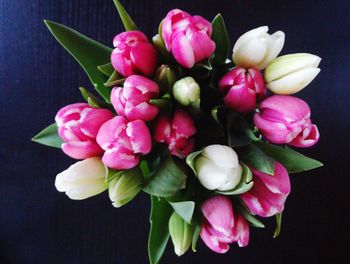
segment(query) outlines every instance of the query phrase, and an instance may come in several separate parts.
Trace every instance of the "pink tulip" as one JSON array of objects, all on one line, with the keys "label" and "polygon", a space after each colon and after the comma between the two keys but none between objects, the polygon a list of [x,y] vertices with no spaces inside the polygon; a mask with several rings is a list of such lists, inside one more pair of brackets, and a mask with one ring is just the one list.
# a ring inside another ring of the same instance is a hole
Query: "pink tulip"
[{"label": "pink tulip", "polygon": [[182,10],[174,9],[167,14],[162,23],[162,36],[168,51],[172,53],[176,61],[183,66],[187,68],[191,68],[198,62],[210,57],[215,50],[215,43],[211,40],[212,26],[210,22],[200,16],[192,16]]},{"label": "pink tulip", "polygon": [[102,125],[97,135],[97,142],[105,151],[102,161],[107,167],[117,170],[124,170],[133,168],[140,162],[140,155],[148,154],[151,150],[151,138],[149,130],[143,120],[127,121],[125,117],[117,116]]},{"label": "pink tulip", "polygon": [[204,202],[201,208],[204,218],[200,235],[205,244],[213,251],[221,254],[226,253],[229,249],[229,244],[237,241],[240,248],[249,244],[249,225],[245,219],[241,215],[234,216],[233,208],[231,200],[227,197],[221,195],[210,198]]},{"label": "pink tulip", "polygon": [[91,157],[102,155],[103,151],[96,142],[96,136],[101,125],[113,117],[113,113],[106,109],[98,109],[90,107],[87,103],[77,103],[68,105],[59,110],[55,118],[58,128],[58,134],[65,142],[61,147],[64,153],[73,158],[78,159],[85,159]]},{"label": "pink tulip", "polygon": [[260,100],[264,97],[266,93],[266,89],[263,77],[259,70],[253,68],[247,69],[236,67],[223,76],[219,82],[219,87],[221,91],[225,94],[224,101],[225,105],[229,108],[233,110],[238,112],[243,113],[249,112],[255,109],[257,99]]},{"label": "pink tulip", "polygon": [[257,170],[252,168],[254,185],[250,191],[239,196],[252,213],[264,217],[269,217],[283,211],[285,202],[289,194],[291,189],[289,176],[287,171],[281,164],[277,162],[275,168],[274,175],[269,175]]},{"label": "pink tulip", "polygon": [[191,153],[194,147],[194,138],[192,137],[196,132],[196,128],[194,124],[193,120],[190,115],[185,112],[181,110],[176,110],[172,119],[167,114],[163,114],[157,121],[155,128],[154,136],[154,140],[159,143],[165,143],[167,144],[171,154],[177,156],[181,158],[185,158],[189,153]]},{"label": "pink tulip", "polygon": [[304,101],[298,98],[292,96],[278,95],[274,95],[265,99],[259,106],[259,112],[255,114],[254,119],[255,124],[265,138],[272,143],[279,144],[287,144],[298,147],[310,147],[317,143],[319,139],[319,133],[316,125],[312,124],[310,119],[311,113],[308,104]]},{"label": "pink tulip", "polygon": [[159,88],[156,82],[144,77],[137,75],[133,75],[126,78],[124,84],[124,88],[118,87],[113,88],[111,95],[111,101],[115,109],[119,115],[127,117],[128,120],[134,120],[141,119],[139,120],[149,121],[155,118],[159,111],[158,107],[150,104],[149,101],[150,99],[155,98],[159,95]]},{"label": "pink tulip", "polygon": [[158,60],[157,52],[153,46],[148,40],[144,33],[137,31],[128,31],[116,35],[113,41],[114,49],[111,55],[111,61],[114,69],[122,75],[126,77],[135,74],[140,74],[148,76],[152,76],[155,72],[157,66]]}]

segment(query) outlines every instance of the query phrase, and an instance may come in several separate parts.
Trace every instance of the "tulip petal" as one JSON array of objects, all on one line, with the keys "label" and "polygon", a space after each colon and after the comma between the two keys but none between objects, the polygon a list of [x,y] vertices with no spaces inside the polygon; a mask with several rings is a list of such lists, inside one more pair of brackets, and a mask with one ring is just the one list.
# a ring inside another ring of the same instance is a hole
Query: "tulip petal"
[{"label": "tulip petal", "polygon": [[193,32],[188,38],[193,50],[194,56],[196,62],[202,61],[202,60],[211,56],[215,50],[215,42],[211,40],[209,36],[204,32],[198,31],[200,32]]},{"label": "tulip petal", "polygon": [[239,37],[234,46],[233,51],[235,53],[239,47],[243,45],[252,39],[257,38],[265,37],[268,31],[268,26],[262,26],[257,28],[256,28],[249,31],[245,33],[241,36]]},{"label": "tulip petal", "polygon": [[227,243],[221,242],[218,241],[217,237],[211,234],[205,225],[203,225],[200,234],[200,236],[204,243],[213,251],[217,253],[222,254],[226,253],[229,249],[229,245]]},{"label": "tulip petal", "polygon": [[176,61],[186,68],[191,68],[194,66],[195,62],[195,57],[193,49],[190,42],[186,36],[182,33],[178,33],[180,34],[177,34],[173,41],[172,52],[173,55]]},{"label": "tulip petal", "polygon": [[174,116],[172,123],[172,127],[175,131],[176,129],[176,134],[188,138],[192,136],[196,133],[196,128],[194,124],[193,120],[190,115],[186,113],[187,112],[180,110],[176,110]]},{"label": "tulip petal", "polygon": [[247,221],[240,215],[238,215],[235,226],[233,230],[233,235],[235,240],[238,243],[239,247],[244,247],[248,245],[249,241],[250,234],[249,229],[249,225]]},{"label": "tulip petal", "polygon": [[131,49],[130,56],[132,62],[140,72],[146,76],[150,76],[153,75],[158,63],[158,56],[156,51],[152,45],[153,44],[147,43],[139,43],[139,44]]},{"label": "tulip petal", "polygon": [[268,46],[267,40],[264,38],[259,38],[257,39],[253,39],[243,45],[238,47],[236,52],[233,53],[233,60],[236,65],[239,66],[246,68],[254,67],[262,62],[264,58],[267,51]]},{"label": "tulip petal", "polygon": [[110,168],[117,170],[125,170],[130,169],[134,167],[139,163],[140,159],[139,157],[135,155],[128,149],[118,144],[115,148],[111,149],[107,149],[103,156],[102,160],[105,165]]},{"label": "tulip petal", "polygon": [[256,68],[260,69],[264,69],[272,60],[276,58],[281,51],[284,45],[285,40],[285,36],[284,32],[280,31],[278,31],[273,34],[269,36],[268,41],[268,48],[266,54],[262,63],[256,66]]},{"label": "tulip petal", "polygon": [[214,144],[215,145],[210,145],[204,148],[203,152],[200,154],[203,156],[207,159],[215,162],[218,167],[230,168],[234,168],[238,167],[238,157],[236,153],[235,153],[233,149],[227,146]]},{"label": "tulip petal", "polygon": [[127,135],[130,137],[130,141],[132,145],[133,151],[135,153],[140,153],[144,155],[149,153],[151,150],[152,144],[151,140],[151,136],[148,128],[145,123],[141,120],[134,120],[136,121],[129,122],[127,126],[126,131]]},{"label": "tulip petal", "polygon": [[63,143],[61,147],[63,152],[67,155],[75,159],[85,159],[90,157],[99,156],[103,154],[103,151],[100,146],[95,143],[96,142],[88,141],[73,141],[71,142]]},{"label": "tulip petal", "polygon": [[246,84],[242,84],[240,85],[236,85],[232,87],[224,98],[224,102],[227,107],[233,110],[237,111],[241,113],[244,113],[252,111],[255,107],[256,103],[256,95],[254,90],[248,88]]},{"label": "tulip petal", "polygon": [[82,132],[86,135],[93,138],[96,138],[98,131],[102,124],[109,120],[113,118],[113,113],[106,109],[85,108],[81,113],[81,117],[79,121],[79,125]]},{"label": "tulip petal", "polygon": [[310,128],[305,129],[292,141],[288,144],[297,147],[310,147],[314,145],[318,142],[320,135],[318,129],[316,125],[311,125]]},{"label": "tulip petal", "polygon": [[99,145],[105,150],[106,150],[110,147],[111,143],[115,141],[118,138],[122,131],[126,129],[127,121],[124,117],[120,116],[116,116],[103,124],[100,129],[97,135],[96,140]]}]

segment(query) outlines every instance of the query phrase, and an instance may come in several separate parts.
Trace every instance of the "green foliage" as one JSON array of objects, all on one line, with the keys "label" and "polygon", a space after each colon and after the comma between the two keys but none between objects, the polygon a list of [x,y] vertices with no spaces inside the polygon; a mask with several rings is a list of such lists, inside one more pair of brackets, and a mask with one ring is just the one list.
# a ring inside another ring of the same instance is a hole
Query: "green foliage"
[{"label": "green foliage", "polygon": [[61,148],[61,145],[65,142],[59,137],[58,132],[58,128],[56,124],[57,123],[54,123],[44,129],[35,136],[32,139],[32,141],[48,146],[52,147]]}]

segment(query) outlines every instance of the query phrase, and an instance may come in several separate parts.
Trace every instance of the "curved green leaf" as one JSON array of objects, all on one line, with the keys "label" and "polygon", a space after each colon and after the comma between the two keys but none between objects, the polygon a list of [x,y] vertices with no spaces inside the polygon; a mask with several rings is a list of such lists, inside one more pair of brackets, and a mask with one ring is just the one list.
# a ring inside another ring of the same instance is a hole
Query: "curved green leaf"
[{"label": "curved green leaf", "polygon": [[239,212],[250,224],[252,226],[260,228],[265,228],[265,225],[259,220],[252,215],[245,209],[241,206],[238,206],[238,210]]},{"label": "curved green leaf", "polygon": [[103,85],[105,81],[105,76],[98,70],[98,66],[110,61],[110,56],[112,49],[92,39],[87,37],[80,33],[70,28],[58,23],[51,21],[45,20],[44,22],[57,41],[74,57],[85,71],[95,88],[108,103],[109,99],[111,90]]},{"label": "curved green leaf", "polygon": [[279,235],[281,231],[282,214],[283,213],[277,213],[276,216],[276,229],[274,233],[273,238],[277,238]]},{"label": "curved green leaf", "polygon": [[198,151],[194,152],[193,152],[188,155],[186,159],[186,163],[192,170],[197,177],[197,172],[196,172],[194,164],[195,158],[203,152],[203,150]]},{"label": "curved green leaf", "polygon": [[119,0],[114,0],[114,3],[118,11],[120,17],[124,26],[126,31],[137,30],[138,30],[138,28],[130,16],[122,5]]},{"label": "curved green leaf", "polygon": [[173,208],[178,215],[185,221],[189,224],[191,224],[192,219],[195,207],[195,202],[191,201],[174,202],[168,199],[167,199],[169,203]]},{"label": "curved green leaf", "polygon": [[151,196],[151,202],[150,225],[150,230],[148,242],[148,252],[150,264],[158,264],[163,254],[167,244],[170,236],[168,227],[168,223],[171,215],[173,211],[171,207],[165,199],[154,197],[156,196]]},{"label": "curved green leaf", "polygon": [[110,77],[115,70],[114,69],[111,63],[107,63],[102,65],[97,66],[98,70],[102,73],[108,77]]},{"label": "curved green leaf", "polygon": [[35,136],[32,139],[32,141],[48,146],[52,147],[61,148],[61,146],[64,142],[59,136],[57,131],[58,129],[57,125],[54,123],[44,129]]},{"label": "curved green leaf", "polygon": [[214,55],[214,63],[217,64],[224,64],[227,58],[229,53],[230,43],[229,37],[223,18],[221,14],[219,14],[213,19],[212,24],[213,29],[211,38],[213,39],[216,45],[216,47]]}]

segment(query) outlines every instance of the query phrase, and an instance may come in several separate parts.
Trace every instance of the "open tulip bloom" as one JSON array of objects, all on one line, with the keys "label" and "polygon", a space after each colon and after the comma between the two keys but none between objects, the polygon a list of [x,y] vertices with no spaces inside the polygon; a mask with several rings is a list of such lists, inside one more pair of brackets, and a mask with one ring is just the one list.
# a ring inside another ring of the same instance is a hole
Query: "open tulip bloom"
[{"label": "open tulip bloom", "polygon": [[231,45],[222,15],[218,14],[211,22],[202,17],[177,9],[172,10],[162,19],[156,36],[146,36],[135,24],[118,0],[113,0],[126,30],[111,39],[110,48],[63,25],[50,21],[45,21],[47,27],[62,46],[78,61],[89,77],[98,95],[85,88],[79,88],[85,101],[64,106],[57,112],[54,123],[46,128],[32,139],[37,142],[52,147],[61,148],[65,154],[76,160],[74,164],[56,176],[55,187],[73,200],[85,199],[106,192],[112,205],[118,208],[128,203],[141,191],[150,195],[152,205],[149,244],[149,263],[158,263],[165,249],[165,242],[171,239],[176,254],[180,256],[190,249],[196,252],[196,243],[199,238],[213,251],[221,254],[229,252],[230,247],[245,247],[254,236],[254,228],[264,228],[264,217],[276,217],[275,238],[280,233],[282,216],[291,187],[291,174],[322,167],[322,163],[298,153],[295,149],[310,147],[318,142],[320,135],[317,125],[312,122],[310,108],[305,101],[292,95],[306,87],[320,71],[318,67],[321,59],[314,54],[298,53],[280,56],[286,36],[281,30],[269,35],[267,26],[257,27],[238,37],[235,45]]}]

